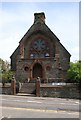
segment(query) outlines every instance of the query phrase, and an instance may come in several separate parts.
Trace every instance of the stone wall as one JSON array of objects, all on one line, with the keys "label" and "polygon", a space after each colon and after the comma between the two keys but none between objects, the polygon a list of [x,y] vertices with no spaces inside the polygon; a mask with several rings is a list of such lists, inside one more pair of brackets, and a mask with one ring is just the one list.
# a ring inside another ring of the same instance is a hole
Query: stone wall
[{"label": "stone wall", "polygon": [[[70,61],[69,59],[70,57],[67,51],[61,44],[59,41],[55,42],[56,41],[54,37],[54,39],[51,39],[51,35],[50,38],[45,35],[44,35],[40,33],[33,33],[33,35],[31,35],[28,39],[27,37],[27,41],[26,39],[24,44],[23,42],[24,46],[24,57],[23,59],[19,58],[18,57],[18,61],[16,63],[16,80],[23,82],[27,79],[30,78],[30,79],[32,78],[33,66],[32,66],[36,59],[31,59],[30,56],[30,51],[31,51],[30,49],[33,42],[35,40],[40,37],[41,37],[45,38],[43,39],[49,42],[48,43],[50,44],[50,56],[51,54],[50,58],[39,58],[40,63],[42,63],[43,67],[43,68],[45,72],[43,74],[45,75],[43,75],[45,79],[50,78],[61,78],[65,79],[66,77],[67,70],[69,66],[69,61]],[[24,69],[26,65],[29,69],[30,70],[26,71]],[[50,68],[49,70],[45,67],[49,66]]]},{"label": "stone wall", "polygon": [[48,97],[61,98],[66,98],[75,99],[79,99],[80,98],[81,100],[81,93],[78,87],[77,86],[77,85],[70,84],[64,85],[59,85],[45,84],[41,84],[40,87],[40,96],[44,97]]},{"label": "stone wall", "polygon": [[[57,65],[57,61],[53,60],[56,58],[50,58],[52,59],[48,58],[46,59],[42,58],[44,59],[40,59],[39,62],[42,63],[42,66],[45,72],[42,73],[45,75],[42,75],[46,77],[45,78],[50,80],[51,77],[52,81],[52,82],[57,82],[57,80],[55,81],[55,79],[60,78],[64,77],[62,75],[62,70],[60,70],[56,67],[59,67]],[[16,76],[16,80],[22,82],[23,82],[27,79],[30,78],[31,70],[33,74],[33,64],[35,61],[35,59],[25,59],[27,60],[23,59],[19,61],[17,65]],[[24,70],[25,66],[29,68],[28,69],[26,72],[25,69]],[[50,69],[47,68],[48,66],[49,68]],[[54,79],[52,79],[53,77]]]},{"label": "stone wall", "polygon": [[[1,82],[0,84],[0,94],[13,95],[13,89],[12,91],[13,87],[11,84],[12,83],[5,83],[4,87]],[[16,94],[18,89],[19,89],[17,83],[16,84],[15,88]]]},{"label": "stone wall", "polygon": [[10,83],[6,83],[5,86],[2,86],[1,82],[0,84],[0,94],[12,95],[11,94],[11,84]]},{"label": "stone wall", "polygon": [[[65,83],[64,85],[52,85],[51,83],[49,84],[40,84],[39,91],[40,89],[39,93],[36,89],[36,93],[38,93],[40,97],[48,97],[59,98],[74,99],[81,99],[81,92],[76,84],[70,84],[66,83],[68,84]],[[12,93],[11,88],[11,84],[7,84],[3,87],[4,86],[0,85],[0,94],[2,94],[11,95]]]}]

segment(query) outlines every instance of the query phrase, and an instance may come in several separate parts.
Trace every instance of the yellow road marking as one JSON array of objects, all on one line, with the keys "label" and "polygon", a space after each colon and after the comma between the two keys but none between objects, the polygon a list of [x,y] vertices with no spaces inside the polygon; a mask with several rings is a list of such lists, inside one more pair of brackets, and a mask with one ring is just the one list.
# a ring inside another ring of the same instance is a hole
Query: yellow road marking
[{"label": "yellow road marking", "polygon": [[0,108],[9,109],[20,110],[24,110],[36,112],[44,112],[55,113],[59,113],[57,112],[62,113],[67,113],[68,112],[68,114],[74,114],[79,116],[79,112],[67,111],[61,110],[53,110],[41,109],[28,108],[22,108],[10,107],[4,107],[0,106]]}]

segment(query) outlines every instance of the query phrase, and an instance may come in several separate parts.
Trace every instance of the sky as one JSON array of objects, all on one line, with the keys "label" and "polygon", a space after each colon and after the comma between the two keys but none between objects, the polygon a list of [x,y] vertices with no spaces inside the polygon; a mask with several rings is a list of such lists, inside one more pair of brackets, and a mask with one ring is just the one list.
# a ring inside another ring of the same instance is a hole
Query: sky
[{"label": "sky", "polygon": [[81,61],[81,21],[80,23],[81,19],[81,1],[79,4],[79,58]]},{"label": "sky", "polygon": [[4,2],[0,3],[0,17],[1,15],[0,24],[0,58],[2,58],[4,60],[10,61],[10,57],[19,44],[19,42],[24,35],[28,30],[30,28],[34,21],[34,13],[43,12],[45,13],[45,17],[46,17],[45,21],[46,25],[50,28],[53,33],[58,37],[60,41],[63,45],[68,51],[71,55],[71,57],[70,61],[75,62],[73,61],[79,60],[79,2]]}]

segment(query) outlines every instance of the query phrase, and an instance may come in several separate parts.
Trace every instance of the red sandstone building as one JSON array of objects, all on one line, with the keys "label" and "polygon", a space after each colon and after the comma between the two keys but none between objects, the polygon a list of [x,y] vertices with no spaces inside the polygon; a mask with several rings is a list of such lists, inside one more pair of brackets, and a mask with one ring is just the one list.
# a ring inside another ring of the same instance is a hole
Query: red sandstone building
[{"label": "red sandstone building", "polygon": [[[11,56],[11,69],[16,72],[15,73],[16,80],[23,82],[27,82],[25,81],[31,82],[29,81],[33,82],[37,77],[40,77],[42,83],[43,82],[51,82],[64,81],[67,77],[67,71],[69,67],[70,57],[71,56],[70,54],[61,43],[59,39],[57,37],[50,29],[45,23],[45,14],[43,13],[35,13],[34,16],[34,22],[32,26],[29,29],[25,35],[24,35],[19,43],[19,45],[16,49]],[[53,17],[51,16],[50,16],[51,18]]]}]

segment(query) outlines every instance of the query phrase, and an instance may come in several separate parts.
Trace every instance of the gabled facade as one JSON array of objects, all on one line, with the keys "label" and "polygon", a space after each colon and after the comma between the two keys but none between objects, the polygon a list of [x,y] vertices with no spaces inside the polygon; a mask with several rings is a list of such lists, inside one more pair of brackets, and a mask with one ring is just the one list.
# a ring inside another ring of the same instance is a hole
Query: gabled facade
[{"label": "gabled facade", "polygon": [[45,23],[45,14],[43,13],[35,13],[34,16],[34,22],[33,24],[27,32],[23,37],[19,43],[19,45],[12,55],[11,56],[11,68],[14,72],[15,71],[16,80],[23,81],[21,82],[29,81],[33,81],[38,77],[42,78],[41,79],[41,82],[52,82],[63,81],[66,79],[67,75],[67,71],[69,67],[70,57],[71,56],[70,54],[60,42],[60,41],[56,36],[49,28]]}]

